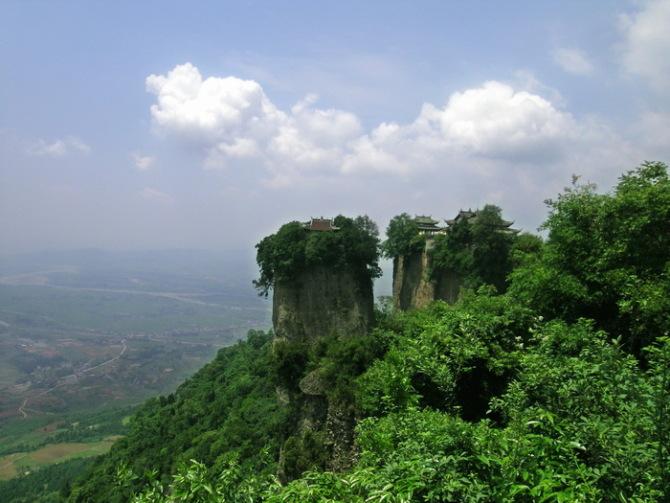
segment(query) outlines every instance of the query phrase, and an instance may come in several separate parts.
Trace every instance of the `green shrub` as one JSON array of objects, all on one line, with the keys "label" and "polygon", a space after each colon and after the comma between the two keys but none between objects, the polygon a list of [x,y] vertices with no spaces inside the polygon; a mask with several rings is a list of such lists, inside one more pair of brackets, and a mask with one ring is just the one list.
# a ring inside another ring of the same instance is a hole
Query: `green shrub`
[{"label": "green shrub", "polygon": [[670,178],[665,164],[648,162],[621,177],[615,190],[608,194],[597,194],[593,184],[581,185],[576,183],[548,203],[550,214],[542,227],[550,233],[539,259],[527,263],[512,273],[510,290],[516,299],[534,309],[547,318],[559,318],[574,321],[581,317],[593,319],[613,337],[621,336],[626,348],[635,355],[642,356],[642,348],[670,329],[670,318],[666,315],[670,310]]},{"label": "green shrub", "polygon": [[407,256],[423,250],[425,245],[425,237],[419,233],[418,227],[414,219],[405,212],[392,218],[386,230],[387,239],[382,243],[382,252],[386,258],[393,258]]},{"label": "green shrub", "polygon": [[436,303],[427,310],[400,315],[402,320],[400,332],[392,330],[387,337],[392,340],[389,351],[382,360],[375,361],[359,379],[357,395],[360,408],[368,414],[378,415],[416,405],[424,406],[459,414],[468,419],[478,419],[487,411],[490,397],[501,393],[518,366],[518,354],[536,321],[530,311],[513,303],[507,297],[494,295],[484,289],[478,294],[469,293],[455,306]]},{"label": "green shrub", "polygon": [[335,270],[347,270],[363,278],[371,279],[382,275],[378,264],[379,254],[379,242],[377,226],[366,216],[360,216],[353,219],[340,215],[334,219],[334,224],[340,230],[323,232],[307,230],[300,222],[291,222],[282,226],[277,233],[267,236],[256,245],[260,277],[253,282],[260,294],[267,296],[276,281],[295,279],[303,271],[314,266],[326,266]]},{"label": "green shrub", "polygon": [[[511,253],[518,238],[515,234],[507,230],[502,215],[501,209],[492,205],[487,205],[476,213],[476,217],[472,219],[461,219],[450,227],[446,234],[438,235],[430,252],[433,276],[444,271],[456,272],[466,287],[475,288],[484,284],[493,285],[502,293],[506,287],[506,278],[512,269],[512,258]],[[531,238],[524,238],[525,242]]]},{"label": "green shrub", "polygon": [[291,436],[287,439],[283,446],[282,452],[283,460],[282,466],[284,473],[284,477],[289,480],[296,479],[308,470],[324,470],[329,459],[330,449],[326,446],[325,433],[318,431],[308,431],[310,430]]}]

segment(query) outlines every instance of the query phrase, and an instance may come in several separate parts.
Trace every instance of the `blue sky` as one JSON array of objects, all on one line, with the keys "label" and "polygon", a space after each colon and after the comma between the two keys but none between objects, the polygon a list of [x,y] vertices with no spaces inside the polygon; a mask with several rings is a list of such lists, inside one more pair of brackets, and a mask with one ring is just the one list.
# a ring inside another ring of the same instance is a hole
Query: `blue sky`
[{"label": "blue sky", "polygon": [[542,200],[556,195],[575,172],[607,189],[621,173],[647,159],[668,160],[670,152],[670,4],[669,0],[605,2],[154,2],[28,1],[3,1],[0,11],[0,253],[84,247],[121,248],[247,248],[284,221],[323,215],[368,213],[384,228],[390,217],[403,211],[449,218],[461,208],[496,203],[522,227],[533,231],[547,215]]}]

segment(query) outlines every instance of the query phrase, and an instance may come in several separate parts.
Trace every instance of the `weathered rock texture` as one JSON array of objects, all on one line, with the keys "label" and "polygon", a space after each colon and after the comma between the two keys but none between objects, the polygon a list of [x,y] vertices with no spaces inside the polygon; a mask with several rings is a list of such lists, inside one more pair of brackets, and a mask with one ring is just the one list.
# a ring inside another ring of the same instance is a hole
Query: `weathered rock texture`
[{"label": "weathered rock texture", "polygon": [[438,274],[435,283],[435,299],[443,300],[448,303],[453,304],[457,300],[462,283],[461,278],[455,273],[451,271],[446,271]]},{"label": "weathered rock texture", "polygon": [[337,403],[329,403],[326,421],[326,427],[327,437],[332,446],[332,451],[329,469],[336,471],[341,471],[349,469],[353,465],[357,455],[354,434],[356,420],[352,410]]},{"label": "weathered rock texture", "polygon": [[[372,324],[374,300],[371,279],[348,271],[332,270],[325,267],[314,267],[303,272],[292,280],[275,283],[273,290],[273,324],[276,340],[299,341],[311,342],[323,337],[345,337],[366,335]],[[352,410],[341,404],[333,402],[327,397],[327,386],[318,369],[305,374],[298,383],[297,391],[278,389],[278,397],[283,404],[296,410],[296,422],[289,438],[294,444],[312,433],[322,440],[331,453],[327,464],[329,469],[340,470],[348,468],[354,461],[354,430],[355,420]],[[288,480],[286,468],[285,444],[280,453],[278,476],[283,480]]]},{"label": "weathered rock texture", "polygon": [[429,258],[426,253],[422,252],[406,256],[402,256],[394,258],[393,289],[394,306],[399,309],[404,310],[419,308],[427,305],[435,299],[435,285],[429,277]]},{"label": "weathered rock texture", "polygon": [[373,320],[373,304],[372,281],[366,278],[359,278],[349,271],[334,271],[324,267],[315,267],[303,272],[291,281],[278,282],[274,287],[273,298],[273,325],[276,336],[290,340],[313,340],[320,337],[335,336],[352,336],[366,334]]},{"label": "weathered rock texture", "polygon": [[397,309],[406,310],[421,308],[438,299],[453,303],[457,298],[460,287],[460,280],[454,272],[441,272],[431,279],[430,274],[431,265],[430,261],[429,246],[426,249],[408,256],[395,257],[393,267],[393,295],[394,305]]}]

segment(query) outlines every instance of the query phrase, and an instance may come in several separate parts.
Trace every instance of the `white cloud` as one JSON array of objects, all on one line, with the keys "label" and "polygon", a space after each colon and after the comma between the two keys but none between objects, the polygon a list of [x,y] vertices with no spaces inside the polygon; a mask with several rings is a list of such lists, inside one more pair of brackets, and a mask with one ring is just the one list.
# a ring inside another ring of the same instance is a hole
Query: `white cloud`
[{"label": "white cloud", "polygon": [[660,90],[666,90],[670,84],[670,0],[651,0],[642,3],[642,8],[635,14],[621,16],[621,24],[625,39],[623,49],[622,60],[624,68],[629,73],[640,76],[645,79],[654,87]]},{"label": "white cloud", "polygon": [[137,169],[141,171],[146,171],[150,169],[155,163],[156,160],[155,156],[143,155],[136,153],[132,153],[131,157]]},{"label": "white cloud", "polygon": [[75,153],[86,154],[90,152],[91,148],[79,138],[72,136],[55,140],[51,142],[41,139],[29,146],[27,151],[30,155],[53,157],[63,157],[67,155]]},{"label": "white cloud", "polygon": [[190,63],[177,66],[166,75],[151,75],[146,79],[147,90],[157,96],[157,103],[150,108],[154,123],[160,131],[173,135],[189,144],[198,145],[205,149],[205,166],[210,169],[247,165],[253,161],[266,167],[274,178],[291,170],[335,170],[344,156],[346,144],[361,134],[362,128],[355,114],[339,110],[314,108],[317,97],[311,94],[287,112],[278,109],[270,100],[257,82],[230,77],[210,77],[203,79],[198,69]]},{"label": "white cloud", "polygon": [[427,120],[438,119],[446,142],[452,147],[466,149],[474,154],[517,160],[542,152],[545,156],[548,151],[555,150],[563,141],[572,137],[576,124],[574,120],[569,114],[559,111],[547,100],[537,95],[524,91],[516,91],[508,85],[493,81],[486,83],[481,87],[453,94],[444,109],[423,109]]},{"label": "white cloud", "polygon": [[255,138],[265,136],[275,130],[285,119],[285,114],[277,109],[265,95],[261,87],[257,82],[233,77],[211,77],[203,79],[198,69],[190,63],[177,66],[166,75],[150,75],[146,80],[147,90],[157,96],[157,103],[151,107],[152,118],[157,126],[162,130],[199,143],[209,144],[216,143],[233,144],[237,139],[248,137]]},{"label": "white cloud", "polygon": [[588,75],[594,72],[593,66],[583,51],[575,48],[559,48],[554,51],[553,56],[555,62],[566,72],[578,75]]},{"label": "white cloud", "polygon": [[259,154],[259,150],[255,140],[248,138],[237,138],[230,144],[221,144],[220,147],[223,153],[233,158],[241,158],[239,159],[255,157]]},{"label": "white cloud", "polygon": [[452,94],[443,107],[425,103],[414,121],[404,124],[392,122],[382,123],[366,133],[356,115],[342,110],[316,108],[316,95],[309,95],[286,112],[274,105],[257,82],[230,77],[210,77],[203,79],[196,67],[188,63],[176,67],[166,75],[152,75],[147,78],[147,89],[158,97],[150,112],[158,130],[188,144],[202,147],[207,168],[241,169],[245,168],[264,169],[271,186],[285,186],[302,177],[362,173],[386,173],[407,176],[420,172],[441,172],[454,175],[465,164],[472,173],[489,177],[494,170],[503,172],[513,166],[532,166],[537,171],[567,160],[573,163],[592,148],[598,149],[612,140],[610,132],[595,120],[578,120],[551,100],[539,94],[543,88],[536,81],[532,90],[517,89],[509,84],[493,81]]},{"label": "white cloud", "polygon": [[175,199],[170,195],[157,189],[149,187],[146,187],[139,192],[139,196],[143,199],[148,201],[152,201],[162,203],[172,203]]},{"label": "white cloud", "polygon": [[558,89],[545,84],[538,79],[533,72],[527,69],[523,69],[513,72],[514,79],[511,84],[515,89],[521,90],[544,97],[544,99],[552,103],[555,108],[562,108],[566,107],[567,102]]},{"label": "white cloud", "polygon": [[444,108],[425,103],[415,121],[409,125],[382,124],[353,145],[353,151],[345,160],[344,171],[385,171],[405,173],[422,169],[448,169],[447,165],[453,160],[489,159],[504,162],[545,164],[555,162],[565,155],[569,144],[579,143],[579,136],[585,126],[581,125],[569,114],[558,109],[541,96],[524,91],[515,91],[511,86],[491,80],[480,87],[452,94]]}]

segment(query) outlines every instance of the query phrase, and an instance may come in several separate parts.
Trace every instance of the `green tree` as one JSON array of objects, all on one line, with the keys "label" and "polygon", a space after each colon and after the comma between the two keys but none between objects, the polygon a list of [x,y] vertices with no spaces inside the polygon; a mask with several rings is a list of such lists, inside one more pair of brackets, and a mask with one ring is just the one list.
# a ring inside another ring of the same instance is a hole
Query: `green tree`
[{"label": "green tree", "polygon": [[257,260],[260,270],[260,278],[254,281],[254,284],[261,294],[267,296],[276,279],[282,279],[296,269],[302,267],[305,261],[305,242],[307,238],[307,233],[300,222],[295,221],[283,225],[277,233],[264,238],[256,245],[257,253]]},{"label": "green tree", "polygon": [[502,217],[502,209],[493,205],[487,205],[476,212],[476,216],[470,219],[463,218],[450,227],[447,233],[437,237],[431,250],[433,275],[443,271],[452,271],[460,276],[465,286],[475,288],[485,284],[494,285],[501,293],[506,287],[506,277],[512,269],[511,251],[516,240],[516,235],[507,228],[507,224]]},{"label": "green tree", "polygon": [[670,181],[665,163],[647,162],[638,168],[623,175],[613,193],[600,195],[592,184],[580,185],[575,183],[556,199],[547,201],[551,213],[542,227],[550,233],[540,258],[516,270],[511,276],[511,291],[516,298],[536,309],[546,317],[573,320],[583,317],[592,318],[613,336],[621,336],[628,349],[636,355],[659,334],[666,332],[670,326],[667,314],[670,310]]},{"label": "green tree", "polygon": [[267,296],[276,281],[295,279],[299,274],[309,268],[322,265],[334,269],[345,269],[367,279],[378,277],[382,274],[378,264],[379,256],[379,240],[377,225],[368,216],[360,216],[353,219],[340,215],[335,218],[333,223],[340,230],[327,232],[308,231],[300,222],[291,222],[284,225],[277,232],[262,239],[256,246],[260,277],[253,282],[260,295]]},{"label": "green tree", "polygon": [[422,251],[425,245],[425,237],[420,234],[415,220],[408,213],[403,213],[392,218],[386,230],[387,239],[382,243],[382,252],[385,257],[390,258],[394,258],[404,256],[408,256],[416,252]]}]

